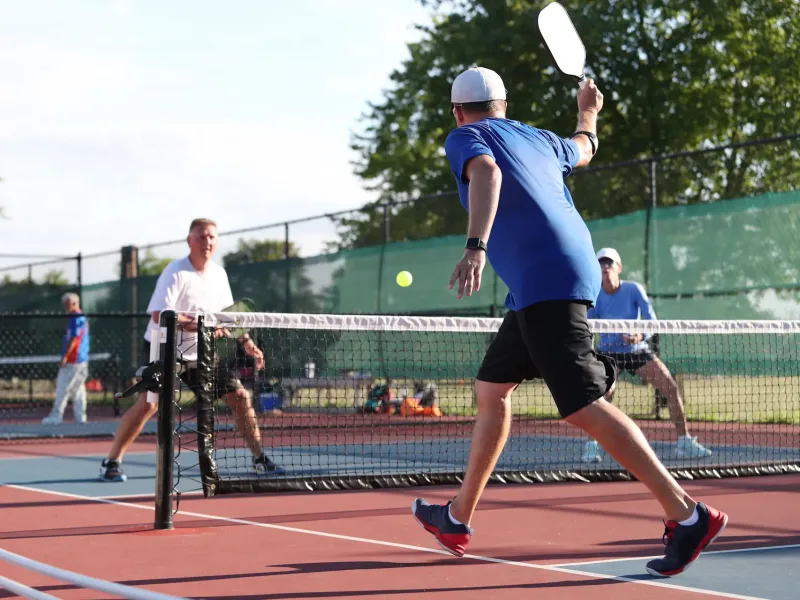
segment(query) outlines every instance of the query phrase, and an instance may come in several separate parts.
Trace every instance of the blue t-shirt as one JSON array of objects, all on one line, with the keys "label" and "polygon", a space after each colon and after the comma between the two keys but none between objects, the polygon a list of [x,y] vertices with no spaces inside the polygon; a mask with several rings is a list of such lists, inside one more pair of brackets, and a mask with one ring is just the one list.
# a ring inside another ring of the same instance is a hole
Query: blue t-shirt
[{"label": "blue t-shirt", "polygon": [[465,166],[470,159],[480,155],[491,155],[503,174],[498,208],[487,246],[487,256],[493,268],[509,289],[505,305],[512,310],[518,310],[538,302],[550,300],[576,300],[594,302],[600,289],[601,275],[588,228],[576,209],[564,181],[579,161],[580,153],[574,141],[564,139],[548,131],[534,128],[517,121],[500,118],[487,118],[478,122],[455,129],[448,136],[444,147],[457,183],[461,203],[467,211],[469,183],[466,179]]},{"label": "blue t-shirt", "polygon": [[69,315],[67,326],[62,346],[62,355],[66,352],[71,340],[75,338],[79,339],[77,346],[66,358],[67,364],[83,363],[88,361],[89,354],[90,340],[88,323],[86,317],[81,313],[74,313]]},{"label": "blue t-shirt", "polygon": [[[649,320],[656,320],[656,316],[644,287],[637,283],[629,281],[621,281],[619,289],[614,294],[610,294],[601,289],[595,304],[588,312],[588,318],[592,319]],[[649,349],[646,340],[651,336],[646,333],[644,340],[637,344],[631,344],[623,341],[623,334],[600,334],[597,350],[606,353],[632,353],[639,352]]]}]

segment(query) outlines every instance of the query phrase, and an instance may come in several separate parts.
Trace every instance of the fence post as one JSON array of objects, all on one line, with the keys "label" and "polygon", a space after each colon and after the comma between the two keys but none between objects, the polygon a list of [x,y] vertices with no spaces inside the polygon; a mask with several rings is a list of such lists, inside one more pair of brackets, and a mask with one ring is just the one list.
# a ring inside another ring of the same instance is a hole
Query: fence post
[{"label": "fence post", "polygon": [[284,255],[285,277],[285,312],[289,313],[292,312],[291,278],[290,247],[290,227],[287,221],[284,225]]},{"label": "fence post", "polygon": [[651,257],[651,224],[654,213],[658,203],[657,188],[657,163],[655,159],[649,162],[649,195],[646,213],[644,248],[644,284],[646,289],[650,292],[651,278],[651,271],[650,267]]},{"label": "fence post", "polygon": [[389,204],[387,203],[383,205],[383,226],[384,240],[384,244],[390,243],[390,215]]},{"label": "fence post", "polygon": [[83,286],[82,267],[82,253],[79,252],[76,257],[77,269],[77,280],[78,294],[82,301],[83,300],[82,295],[83,297],[82,290]]},{"label": "fence post", "polygon": [[[138,275],[138,249],[134,246],[126,246],[121,248],[120,291],[120,311],[128,311],[132,315],[137,312],[137,287],[136,283]],[[129,331],[130,341],[130,352],[127,363],[129,369],[135,372],[138,367],[141,343],[141,334],[138,330],[138,324],[135,316],[131,316]]]}]

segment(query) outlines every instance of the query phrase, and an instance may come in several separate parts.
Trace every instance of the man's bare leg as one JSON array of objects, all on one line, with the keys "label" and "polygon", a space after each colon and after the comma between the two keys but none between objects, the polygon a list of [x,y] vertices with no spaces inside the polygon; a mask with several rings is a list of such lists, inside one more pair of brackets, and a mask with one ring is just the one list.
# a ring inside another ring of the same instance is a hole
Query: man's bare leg
[{"label": "man's bare leg", "polygon": [[672,376],[664,363],[655,357],[635,372],[646,382],[652,385],[667,398],[671,420],[672,420],[675,426],[678,436],[687,436],[687,423],[685,414],[684,405],[677,383]]},{"label": "man's bare leg", "polygon": [[506,442],[509,432],[511,420],[511,394],[517,385],[513,383],[489,383],[478,380],[475,387],[476,393],[477,415],[471,443],[467,469],[460,491],[450,507],[451,516],[460,522],[469,525],[480,498]]},{"label": "man's bare leg", "polygon": [[259,458],[263,453],[263,449],[261,439],[261,432],[258,423],[257,416],[248,391],[244,388],[240,388],[226,395],[226,401],[233,411],[238,429],[242,434],[254,457]]},{"label": "man's bare leg", "polygon": [[567,422],[582,429],[599,442],[602,447],[620,464],[629,471],[651,491],[662,506],[668,519],[680,522],[691,517],[696,503],[680,486],[659,461],[643,434],[636,424],[620,410],[604,399],[600,399],[567,417]]},{"label": "man's bare leg", "polygon": [[157,412],[158,404],[147,402],[147,393],[139,393],[136,403],[127,410],[123,416],[115,433],[110,451],[107,459],[121,462],[124,454],[130,445],[136,440],[147,421]]}]

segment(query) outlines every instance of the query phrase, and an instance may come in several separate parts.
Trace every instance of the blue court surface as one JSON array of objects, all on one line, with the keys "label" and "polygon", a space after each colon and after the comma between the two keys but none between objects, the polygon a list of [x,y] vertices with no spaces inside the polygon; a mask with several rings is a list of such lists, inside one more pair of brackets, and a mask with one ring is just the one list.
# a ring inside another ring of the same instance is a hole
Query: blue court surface
[{"label": "blue court surface", "polygon": [[[772,600],[796,600],[800,595],[796,578],[800,564],[800,543],[781,547],[744,549],[728,551],[720,550],[707,552],[680,577],[663,581],[678,586],[719,592],[734,598],[762,598]],[[620,576],[637,579],[650,579],[649,575],[642,575],[640,571],[641,558],[569,565],[570,568],[589,573]]]}]

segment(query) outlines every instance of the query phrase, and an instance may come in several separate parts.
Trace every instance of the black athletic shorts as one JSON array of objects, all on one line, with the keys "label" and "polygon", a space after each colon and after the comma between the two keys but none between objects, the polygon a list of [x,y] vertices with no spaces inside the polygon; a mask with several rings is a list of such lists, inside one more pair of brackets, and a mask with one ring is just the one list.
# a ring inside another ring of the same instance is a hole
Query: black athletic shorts
[{"label": "black athletic shorts", "polygon": [[627,371],[628,373],[635,374],[642,367],[654,359],[653,353],[647,349],[643,351],[634,353],[603,353],[603,355],[614,360],[618,368]]},{"label": "black athletic shorts", "polygon": [[520,383],[525,380],[542,378],[552,394],[561,417],[565,418],[604,396],[616,380],[617,372],[614,361],[595,353],[587,316],[588,304],[576,301],[545,301],[508,313],[487,351],[477,376],[478,380],[495,383]]},{"label": "black athletic shorts", "polygon": [[[216,400],[243,387],[241,381],[237,378],[228,370],[218,366],[213,369],[211,393],[210,392],[211,399]],[[195,363],[183,361],[179,377],[196,396],[201,388],[198,379],[198,372]],[[150,342],[145,340],[143,348],[142,364],[146,365],[151,362],[150,355]]]}]

